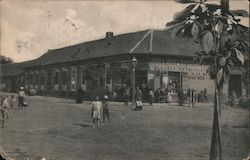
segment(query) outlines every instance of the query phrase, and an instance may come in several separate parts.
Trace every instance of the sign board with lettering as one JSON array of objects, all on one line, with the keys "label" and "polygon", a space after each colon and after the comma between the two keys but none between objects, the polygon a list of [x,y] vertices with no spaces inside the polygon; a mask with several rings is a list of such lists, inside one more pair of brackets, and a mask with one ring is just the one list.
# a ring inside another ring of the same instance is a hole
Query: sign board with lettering
[{"label": "sign board with lettering", "polygon": [[149,69],[150,71],[161,72],[167,71],[174,72],[178,72],[187,73],[187,79],[198,79],[200,80],[209,79],[209,75],[207,74],[207,70],[209,66],[207,65],[200,65],[186,64],[168,63],[149,63]]}]

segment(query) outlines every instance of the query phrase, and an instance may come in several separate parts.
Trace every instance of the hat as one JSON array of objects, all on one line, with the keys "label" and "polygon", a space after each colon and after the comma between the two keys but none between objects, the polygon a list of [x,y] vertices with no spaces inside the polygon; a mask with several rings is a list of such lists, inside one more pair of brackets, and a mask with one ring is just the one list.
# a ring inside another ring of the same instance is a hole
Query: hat
[{"label": "hat", "polygon": [[25,89],[23,88],[25,87],[20,87],[21,90]]},{"label": "hat", "polygon": [[103,99],[104,97],[104,99],[108,99],[108,95],[104,95]]}]

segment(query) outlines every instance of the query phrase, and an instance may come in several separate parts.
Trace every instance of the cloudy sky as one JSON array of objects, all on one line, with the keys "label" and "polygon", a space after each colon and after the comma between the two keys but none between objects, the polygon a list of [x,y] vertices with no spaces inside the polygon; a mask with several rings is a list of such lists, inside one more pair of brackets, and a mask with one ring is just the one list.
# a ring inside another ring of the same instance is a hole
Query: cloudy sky
[{"label": "cloudy sky", "polygon": [[[39,0],[33,1],[29,0],[0,0],[1,10],[1,54],[11,57],[15,62],[19,62],[36,58],[42,55],[49,49],[53,49],[101,38],[105,37],[105,32],[110,31],[114,32],[115,35],[130,32],[153,28],[156,29],[163,29],[167,21],[171,21],[174,13],[183,9],[187,5],[175,3],[173,0],[159,1],[89,1],[77,0],[73,1],[65,0]],[[248,10],[249,4],[248,0],[231,0],[231,9],[243,9]],[[249,22],[248,19],[244,19],[242,23],[248,26]]]}]

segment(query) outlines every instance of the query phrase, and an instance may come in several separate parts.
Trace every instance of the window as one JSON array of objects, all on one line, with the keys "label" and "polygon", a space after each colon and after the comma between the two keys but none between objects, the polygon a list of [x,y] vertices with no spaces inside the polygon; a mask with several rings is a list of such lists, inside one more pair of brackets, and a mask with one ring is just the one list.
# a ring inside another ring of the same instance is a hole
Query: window
[{"label": "window", "polygon": [[35,83],[37,86],[39,78],[39,73],[37,73],[39,72],[35,73]]},{"label": "window", "polygon": [[71,90],[75,90],[76,89],[76,85],[77,75],[76,69],[72,69],[71,74]]},{"label": "window", "polygon": [[55,85],[58,85],[59,83],[59,71],[55,71],[54,82]]},{"label": "window", "polygon": [[30,74],[28,73],[26,73],[25,76],[25,82],[26,86],[28,84],[30,84],[30,76],[29,78]]},{"label": "window", "polygon": [[45,79],[45,73],[43,71],[40,76],[40,84],[43,85],[44,85]]},{"label": "window", "polygon": [[34,80],[33,82],[33,74],[31,72],[30,77],[30,84],[33,84]]},{"label": "window", "polygon": [[67,71],[65,70],[63,70],[62,73],[61,77],[62,75],[62,84],[65,85],[67,84]]},{"label": "window", "polygon": [[81,84],[85,84],[86,78],[86,71],[84,70],[82,70],[81,75]]}]

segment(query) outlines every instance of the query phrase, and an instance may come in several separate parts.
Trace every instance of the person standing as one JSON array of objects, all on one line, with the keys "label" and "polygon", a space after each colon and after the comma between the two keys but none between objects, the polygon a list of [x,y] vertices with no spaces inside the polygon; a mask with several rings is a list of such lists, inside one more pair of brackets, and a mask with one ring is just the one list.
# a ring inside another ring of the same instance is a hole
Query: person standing
[{"label": "person standing", "polygon": [[91,102],[92,107],[91,112],[92,110],[93,125],[93,127],[94,129],[97,123],[97,127],[100,128],[100,122],[99,122],[101,117],[101,113],[102,103],[99,99],[98,95],[92,103]]},{"label": "person standing", "polygon": [[125,91],[124,89],[124,97],[123,95],[124,99],[123,97],[124,101],[124,105],[127,106],[128,106],[129,99],[130,95],[130,91],[129,87],[126,87]]},{"label": "person standing", "polygon": [[138,111],[138,110],[142,110],[142,104],[143,106],[142,101],[142,92],[137,85],[136,94],[135,92],[136,102],[136,106],[135,110]]},{"label": "person standing", "polygon": [[107,116],[108,122],[109,123],[110,123],[109,114],[109,106],[108,95],[104,95],[102,104],[103,108],[103,120],[105,124],[105,120]]},{"label": "person standing", "polygon": [[5,122],[8,118],[9,120],[8,107],[9,105],[7,96],[5,97],[4,98],[3,104],[1,108],[1,113],[2,127],[3,129],[5,126]]},{"label": "person standing", "polygon": [[24,87],[20,87],[20,89],[18,95],[18,106],[21,110],[24,104],[24,100],[25,96]]},{"label": "person standing", "polygon": [[193,88],[191,91],[191,97],[192,107],[194,107],[195,99],[195,90]]},{"label": "person standing", "polygon": [[208,102],[207,89],[205,87],[203,93],[203,98],[205,103],[209,103]]},{"label": "person standing", "polygon": [[153,105],[154,97],[154,93],[152,89],[150,87],[149,89],[149,104],[152,105]]},{"label": "person standing", "polygon": [[172,89],[170,85],[169,85],[166,90],[167,97],[166,95],[167,99],[167,103],[172,103],[172,94],[171,96]]},{"label": "person standing", "polygon": [[183,106],[183,104],[184,94],[182,89],[179,89],[178,94],[179,102],[179,106]]}]

